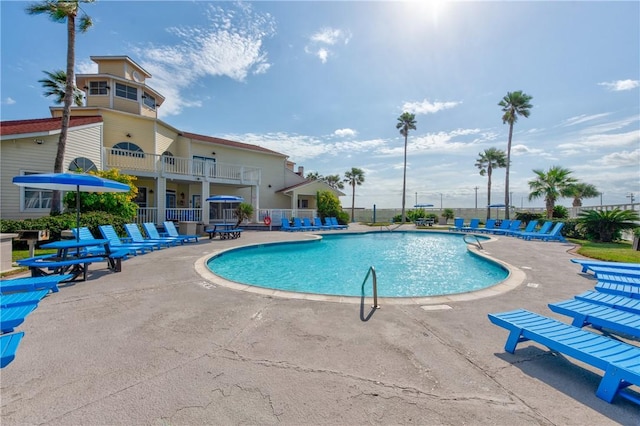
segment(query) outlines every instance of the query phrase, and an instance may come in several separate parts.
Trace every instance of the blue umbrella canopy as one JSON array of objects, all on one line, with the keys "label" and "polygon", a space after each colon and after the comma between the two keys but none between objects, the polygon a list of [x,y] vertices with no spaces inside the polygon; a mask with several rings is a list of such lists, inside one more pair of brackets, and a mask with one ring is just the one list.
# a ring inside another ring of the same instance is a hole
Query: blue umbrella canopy
[{"label": "blue umbrella canopy", "polygon": [[[243,202],[244,198],[238,196],[230,195],[215,195],[207,198],[206,201],[211,202],[219,202],[224,203],[231,202],[229,203],[238,202]],[[226,218],[223,211],[223,220],[226,225]]]},{"label": "blue umbrella canopy", "polygon": [[[76,191],[76,214],[77,228],[79,231],[80,225],[80,192],[127,192],[131,190],[130,186],[126,184],[97,176],[83,173],[48,173],[46,174],[34,174],[18,176],[13,177],[12,182],[19,186],[36,188],[41,189],[65,191]],[[76,239],[79,240],[79,232],[76,232]]]},{"label": "blue umbrella canopy", "polygon": [[416,204],[415,203],[414,208],[433,207],[435,206],[432,204]]},{"label": "blue umbrella canopy", "polygon": [[243,202],[244,198],[238,196],[228,195],[215,195],[207,198],[206,201],[211,202]]}]

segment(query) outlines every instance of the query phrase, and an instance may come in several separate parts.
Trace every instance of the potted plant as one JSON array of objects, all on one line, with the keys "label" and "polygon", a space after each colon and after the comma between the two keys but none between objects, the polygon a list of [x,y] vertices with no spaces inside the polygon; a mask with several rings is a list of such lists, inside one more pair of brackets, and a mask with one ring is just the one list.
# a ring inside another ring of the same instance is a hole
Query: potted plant
[{"label": "potted plant", "polygon": [[453,219],[455,215],[454,214],[454,210],[449,208],[445,208],[441,214],[442,220],[438,221],[440,225],[447,225],[449,219]]}]

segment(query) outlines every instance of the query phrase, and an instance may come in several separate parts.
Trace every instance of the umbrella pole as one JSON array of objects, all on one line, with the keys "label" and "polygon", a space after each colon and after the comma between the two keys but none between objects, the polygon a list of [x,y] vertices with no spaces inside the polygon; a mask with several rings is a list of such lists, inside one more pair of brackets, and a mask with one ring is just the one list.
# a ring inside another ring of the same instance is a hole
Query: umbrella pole
[{"label": "umbrella pole", "polygon": [[[76,241],[78,241],[79,243],[80,237],[79,238],[80,229],[79,231],[80,225],[80,192],[79,185],[77,186],[76,199],[76,220],[77,224],[76,231]],[[78,249],[78,255],[79,253],[79,247]]]}]

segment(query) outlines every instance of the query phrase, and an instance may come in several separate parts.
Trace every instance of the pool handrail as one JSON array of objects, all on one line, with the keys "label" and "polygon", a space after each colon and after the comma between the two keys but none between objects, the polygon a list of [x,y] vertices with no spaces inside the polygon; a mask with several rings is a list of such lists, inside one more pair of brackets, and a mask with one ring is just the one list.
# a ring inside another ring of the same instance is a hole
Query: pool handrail
[{"label": "pool handrail", "polygon": [[377,288],[377,277],[374,266],[370,266],[364,279],[362,285],[362,292],[364,296],[364,287],[369,276],[372,275],[373,293],[373,303],[372,308],[377,309],[381,308],[380,307],[379,303],[378,305]]}]

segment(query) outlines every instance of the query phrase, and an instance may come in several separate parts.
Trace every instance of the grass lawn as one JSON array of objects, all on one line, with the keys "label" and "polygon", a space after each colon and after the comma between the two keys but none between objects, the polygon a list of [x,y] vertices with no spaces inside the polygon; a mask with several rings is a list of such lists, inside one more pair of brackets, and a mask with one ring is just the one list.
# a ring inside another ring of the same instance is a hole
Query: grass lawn
[{"label": "grass lawn", "polygon": [[591,258],[606,261],[624,262],[635,263],[640,263],[640,251],[633,250],[631,242],[601,243],[596,243],[584,240],[578,240],[570,239],[570,241],[581,246],[575,251],[582,255]]}]

